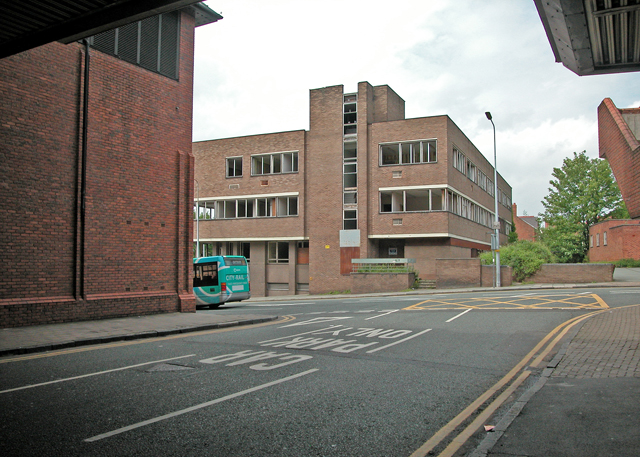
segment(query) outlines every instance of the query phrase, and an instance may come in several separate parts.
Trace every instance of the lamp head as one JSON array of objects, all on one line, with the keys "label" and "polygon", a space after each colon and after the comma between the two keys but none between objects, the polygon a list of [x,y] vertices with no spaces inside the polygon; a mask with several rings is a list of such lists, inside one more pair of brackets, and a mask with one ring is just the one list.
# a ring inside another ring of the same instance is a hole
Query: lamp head
[{"label": "lamp head", "polygon": [[485,112],[485,114],[488,120],[492,120],[492,116],[490,112]]}]

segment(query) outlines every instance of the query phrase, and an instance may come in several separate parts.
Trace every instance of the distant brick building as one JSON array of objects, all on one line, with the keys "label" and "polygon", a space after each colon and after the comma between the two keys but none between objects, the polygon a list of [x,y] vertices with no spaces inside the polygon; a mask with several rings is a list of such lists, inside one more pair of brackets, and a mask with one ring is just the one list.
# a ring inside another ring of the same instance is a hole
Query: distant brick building
[{"label": "distant brick building", "polygon": [[191,153],[194,27],[219,20],[221,16],[201,4],[129,24],[89,38],[89,60],[83,43],[52,43],[0,60],[0,143],[2,162],[0,170],[0,326],[14,326],[176,311],[195,311],[195,301],[191,288],[193,161]]},{"label": "distant brick building", "polygon": [[629,259],[640,260],[640,221],[636,220],[617,220],[606,220],[590,227],[589,232],[589,249],[588,254],[590,262],[611,262],[623,259]]},{"label": "distant brick building", "polygon": [[538,228],[538,219],[534,216],[517,216],[517,205],[513,202],[512,208],[512,212],[513,218],[514,228],[518,236],[518,240],[536,241],[536,231]]},{"label": "distant brick building", "polygon": [[[494,204],[493,167],[447,115],[405,119],[405,102],[389,86],[374,86],[362,81],[356,93],[344,93],[343,85],[310,90],[310,129],[197,142],[193,144],[201,219],[197,222],[202,254],[241,254],[250,258],[252,292],[253,296],[327,292],[350,289],[351,260],[361,258],[413,258],[421,278],[436,279],[435,258],[471,258],[482,250],[489,250]],[[511,187],[498,175],[502,245],[511,227]]]},{"label": "distant brick building", "polygon": [[620,189],[631,218],[640,220],[640,108],[624,109],[618,109],[610,98],[605,98],[598,108],[599,156],[605,158],[609,163]]}]

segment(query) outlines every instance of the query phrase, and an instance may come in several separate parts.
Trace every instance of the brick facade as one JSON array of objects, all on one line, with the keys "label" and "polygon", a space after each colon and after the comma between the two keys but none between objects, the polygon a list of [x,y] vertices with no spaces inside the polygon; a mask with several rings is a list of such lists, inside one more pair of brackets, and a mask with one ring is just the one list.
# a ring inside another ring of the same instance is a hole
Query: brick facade
[{"label": "brick facade", "polygon": [[[199,239],[217,254],[247,248],[250,258],[253,296],[342,291],[353,288],[353,280],[350,275],[352,258],[415,258],[417,271],[422,279],[436,279],[436,257],[471,259],[478,251],[490,249],[490,223],[493,219],[494,197],[476,181],[454,168],[452,159],[454,148],[462,151],[473,168],[493,180],[493,167],[448,116],[439,116],[405,119],[404,101],[389,86],[374,86],[361,81],[355,94],[345,94],[342,85],[310,90],[310,126],[308,131],[285,132],[197,142],[193,144],[196,178],[200,186],[200,204],[222,208],[221,202],[243,198],[254,200],[265,197],[277,198],[292,194],[298,197],[298,215],[294,217],[222,217],[219,210],[210,220],[199,220]],[[395,165],[382,165],[380,161],[380,144],[421,141],[437,143],[437,160]],[[386,210],[381,209],[381,192],[414,192],[432,193],[442,200],[442,208]],[[296,151],[298,156],[298,172],[251,176],[252,155]],[[289,242],[289,259],[286,265],[270,263],[263,253],[272,242]],[[505,225],[511,222],[511,187],[498,175],[500,189],[505,192],[508,204],[500,204],[500,217]],[[242,157],[242,177],[228,177],[225,170],[227,158]],[[484,225],[470,219],[479,208],[492,218]],[[470,210],[453,209],[453,194],[464,199]],[[452,201],[447,203],[447,191]],[[503,233],[502,245],[507,241]]]},{"label": "brick facade", "polygon": [[605,98],[598,108],[599,155],[608,161],[618,184],[630,215],[634,219],[640,219],[640,141],[640,108],[630,109],[618,109],[610,98]]},{"label": "brick facade", "polygon": [[590,244],[588,254],[590,262],[611,262],[624,259],[629,259],[640,260],[640,221],[636,220],[607,220],[589,227]]},{"label": "brick facade", "polygon": [[[190,11],[181,12],[179,79],[175,81],[91,48],[88,79],[84,77],[85,47],[78,42],[67,45],[53,43],[0,60],[0,146],[4,162],[0,174],[0,262],[3,266],[0,281],[0,326],[16,326],[165,312],[196,311],[191,286],[193,163],[191,141],[194,16]],[[88,80],[86,174],[82,170],[83,92]],[[82,204],[83,176],[86,195]]]},{"label": "brick facade", "polygon": [[515,227],[515,230],[518,236],[518,240],[536,241],[536,229],[538,222],[534,216],[517,216],[517,205],[514,203],[512,207],[513,222]]}]

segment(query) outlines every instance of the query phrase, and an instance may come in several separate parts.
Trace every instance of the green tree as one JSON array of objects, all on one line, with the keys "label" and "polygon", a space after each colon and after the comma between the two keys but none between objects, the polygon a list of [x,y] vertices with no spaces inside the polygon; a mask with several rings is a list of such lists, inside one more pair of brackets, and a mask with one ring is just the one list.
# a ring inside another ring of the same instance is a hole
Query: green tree
[{"label": "green tree", "polygon": [[561,262],[583,262],[589,247],[589,227],[611,216],[620,217],[628,216],[618,187],[607,161],[600,159],[589,159],[584,151],[578,154],[574,152],[573,158],[565,158],[561,168],[554,168],[552,175],[555,179],[550,181],[549,193],[542,202],[545,210],[541,216],[548,226],[542,232],[542,239]]}]

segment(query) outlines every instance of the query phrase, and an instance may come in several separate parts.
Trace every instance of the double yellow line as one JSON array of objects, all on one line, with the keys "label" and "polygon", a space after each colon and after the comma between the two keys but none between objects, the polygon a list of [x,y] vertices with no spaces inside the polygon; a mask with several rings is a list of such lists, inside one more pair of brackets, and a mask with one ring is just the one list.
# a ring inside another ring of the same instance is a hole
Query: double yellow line
[{"label": "double yellow line", "polygon": [[411,457],[425,457],[457,428],[467,421],[479,408],[510,383],[508,387],[485,408],[467,427],[454,437],[444,450],[440,453],[438,457],[451,457],[472,436],[527,378],[531,374],[530,370],[521,371],[524,367],[537,368],[563,337],[577,324],[595,315],[608,311],[608,309],[603,309],[573,318],[559,325],[547,335],[508,373],[494,385],[480,396],[453,419],[437,432],[433,436],[411,455]]}]

